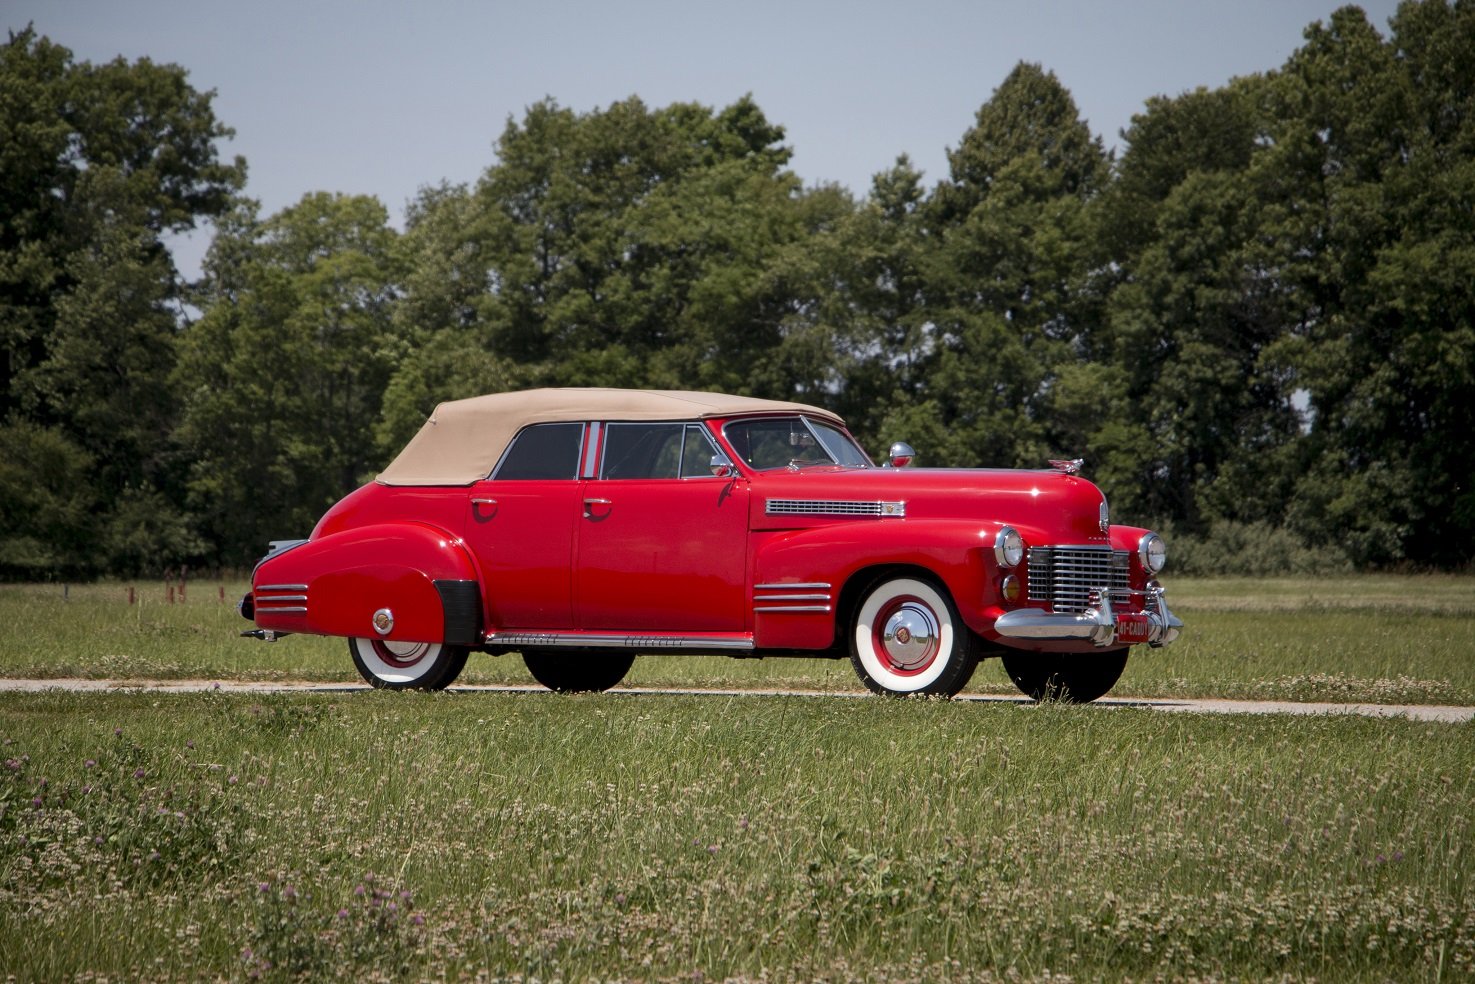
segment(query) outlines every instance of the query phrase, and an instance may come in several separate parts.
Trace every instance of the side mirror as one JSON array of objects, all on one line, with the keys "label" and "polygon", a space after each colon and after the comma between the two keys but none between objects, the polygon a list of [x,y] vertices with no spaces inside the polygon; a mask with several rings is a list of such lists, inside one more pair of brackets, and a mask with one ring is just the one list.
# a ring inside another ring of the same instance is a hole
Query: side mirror
[{"label": "side mirror", "polygon": [[911,464],[915,456],[915,451],[910,445],[904,442],[897,442],[892,444],[888,452],[887,467],[904,468]]},{"label": "side mirror", "polygon": [[710,460],[710,468],[712,476],[720,478],[728,478],[737,473],[735,467],[725,454],[716,454]]}]

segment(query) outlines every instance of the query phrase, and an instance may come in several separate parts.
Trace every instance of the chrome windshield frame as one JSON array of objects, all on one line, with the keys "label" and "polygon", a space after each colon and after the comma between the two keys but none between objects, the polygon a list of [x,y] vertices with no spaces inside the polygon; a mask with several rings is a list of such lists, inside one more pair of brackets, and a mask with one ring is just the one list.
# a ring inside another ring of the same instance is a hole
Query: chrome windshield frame
[{"label": "chrome windshield frame", "polygon": [[[842,427],[823,421],[817,421],[804,414],[765,414],[749,417],[743,417],[725,420],[720,429],[723,442],[731,453],[734,461],[739,463],[742,467],[754,472],[778,471],[790,466],[789,464],[760,467],[750,462],[738,452],[737,447],[728,432],[729,427],[771,420],[792,421],[796,419],[801,421],[817,446],[829,460],[806,462],[812,466],[824,466],[842,468],[871,469],[876,467],[864,450],[849,432]],[[824,426],[847,441],[858,454],[863,464],[844,464],[838,461],[834,452],[820,432],[820,426]]]}]

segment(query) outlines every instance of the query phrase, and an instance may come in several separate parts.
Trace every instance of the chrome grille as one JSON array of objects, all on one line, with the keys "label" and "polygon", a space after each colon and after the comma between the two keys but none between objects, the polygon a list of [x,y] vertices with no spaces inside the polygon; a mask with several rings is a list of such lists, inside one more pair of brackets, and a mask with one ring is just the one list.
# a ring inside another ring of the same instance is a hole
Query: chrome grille
[{"label": "chrome grille", "polygon": [[1129,592],[1129,551],[1087,546],[1064,546],[1060,547],[1031,547],[1028,552],[1028,600],[1048,603],[1058,612],[1082,612],[1087,608],[1091,591],[1105,587],[1115,596]]},{"label": "chrome grille", "polygon": [[815,515],[905,517],[905,502],[834,500],[800,500],[768,499],[764,511],[769,515]]}]

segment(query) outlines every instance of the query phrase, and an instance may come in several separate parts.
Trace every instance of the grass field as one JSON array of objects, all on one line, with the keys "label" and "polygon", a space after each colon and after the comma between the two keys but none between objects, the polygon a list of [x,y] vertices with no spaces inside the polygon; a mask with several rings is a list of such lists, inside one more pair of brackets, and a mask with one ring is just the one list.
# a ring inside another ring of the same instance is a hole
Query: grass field
[{"label": "grass field", "polygon": [[587,980],[1218,980],[1455,981],[1475,978],[1474,726],[1347,718],[1217,718],[1117,708],[745,697],[486,693],[233,696],[53,693],[0,696],[0,972],[21,980],[313,978]]},{"label": "grass field", "polygon": [[[777,697],[516,693],[231,695],[0,693],[0,975],[18,980],[377,979],[752,981],[1254,980],[1475,981],[1475,726],[1390,720],[1168,715],[1133,708]],[[1173,605],[1189,625],[1180,644],[1135,656],[1115,694],[1452,703],[1475,703],[1475,578],[1356,578],[1324,582],[1190,581],[1174,584]],[[341,641],[295,637],[270,645],[236,637],[244,623],[213,585],[193,585],[187,605],[116,586],[0,586],[0,674],[16,677],[283,679],[358,682]],[[629,683],[857,689],[848,663],[641,657]],[[468,682],[528,682],[519,659],[475,657]],[[1013,692],[994,660],[983,665],[971,689]]]},{"label": "grass field", "polygon": [[[1138,649],[1114,695],[1475,704],[1475,577],[1356,577],[1309,581],[1252,579],[1171,581],[1171,603],[1188,625],[1180,642],[1160,650]],[[358,682],[342,640],[295,636],[270,645],[238,636],[245,624],[233,608],[245,585],[219,585],[200,581],[190,587],[188,604],[167,604],[160,585],[140,586],[131,606],[126,585],[54,586],[0,586],[0,675],[15,677],[83,677],[117,679],[289,679]],[[654,656],[639,658],[627,681],[633,685],[789,686],[820,689],[854,689],[859,686],[847,662]],[[473,656],[463,680],[472,683],[531,682],[517,657]],[[973,691],[1014,693],[997,660],[984,661],[971,686]]]}]

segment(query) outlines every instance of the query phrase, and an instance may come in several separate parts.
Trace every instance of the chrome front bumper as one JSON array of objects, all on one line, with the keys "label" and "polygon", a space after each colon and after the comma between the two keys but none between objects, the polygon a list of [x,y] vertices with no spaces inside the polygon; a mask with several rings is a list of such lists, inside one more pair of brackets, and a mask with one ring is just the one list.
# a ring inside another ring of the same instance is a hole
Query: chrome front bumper
[{"label": "chrome front bumper", "polygon": [[[1109,589],[1102,588],[1092,592],[1090,605],[1081,613],[1057,613],[1034,609],[1019,609],[1005,613],[994,622],[994,629],[1004,638],[1039,641],[1088,641],[1099,647],[1106,647],[1118,643],[1118,615],[1111,602]],[[1146,619],[1148,627],[1146,642],[1153,647],[1160,647],[1175,641],[1184,625],[1168,608],[1163,587],[1154,584],[1146,591],[1141,613]]]}]

